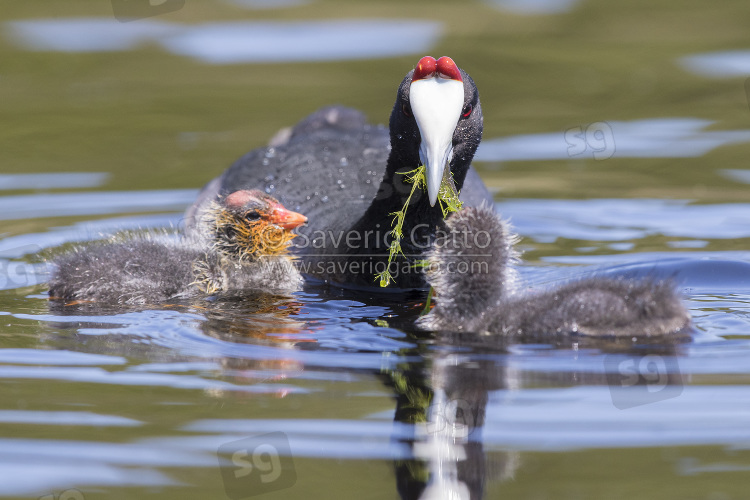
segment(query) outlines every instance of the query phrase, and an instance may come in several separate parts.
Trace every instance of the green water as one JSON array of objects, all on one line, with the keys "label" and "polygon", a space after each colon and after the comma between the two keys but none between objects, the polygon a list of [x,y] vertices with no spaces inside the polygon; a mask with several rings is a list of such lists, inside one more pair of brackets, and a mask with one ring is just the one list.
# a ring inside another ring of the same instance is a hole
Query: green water
[{"label": "green water", "polygon": [[[29,498],[76,488],[87,498],[226,498],[216,456],[216,446],[248,434],[190,431],[190,424],[206,419],[300,421],[300,431],[309,441],[304,453],[293,453],[296,484],[261,498],[398,498],[394,456],[366,451],[371,443],[388,448],[391,438],[365,432],[341,438],[337,421],[357,422],[370,431],[393,422],[394,394],[376,362],[357,369],[360,355],[412,357],[407,369],[430,372],[437,340],[421,337],[398,322],[393,313],[420,309],[417,299],[405,305],[334,294],[323,299],[361,301],[316,311],[317,291],[289,303],[247,304],[217,312],[194,307],[167,319],[142,315],[122,320],[132,327],[123,333],[102,318],[83,317],[66,324],[50,318],[43,285],[1,292],[0,347],[110,355],[118,364],[92,363],[97,374],[61,371],[10,372],[1,379],[0,410],[83,411],[134,419],[139,426],[38,425],[31,423],[0,423],[0,449],[9,464],[18,459],[28,480],[42,485]],[[354,61],[211,65],[171,54],[152,44],[125,52],[85,53],[28,52],[11,40],[3,23],[22,19],[113,16],[107,0],[61,2],[7,2],[0,11],[0,169],[1,173],[108,172],[106,184],[74,192],[198,189],[246,151],[266,143],[275,132],[324,105],[338,103],[362,109],[374,123],[387,123],[398,82],[423,54]],[[688,73],[677,60],[696,53],[750,48],[750,11],[746,1],[582,1],[567,14],[515,16],[478,2],[320,0],[288,9],[248,11],[217,0],[187,0],[184,8],[153,20],[187,24],[230,20],[427,19],[443,23],[443,33],[430,54],[449,55],[472,75],[480,90],[487,139],[527,134],[554,133],[600,121],[695,117],[715,122],[708,130],[750,130],[750,113],[743,77],[709,78]],[[683,436],[671,445],[642,446],[610,445],[555,450],[514,448],[495,438],[485,446],[485,498],[554,499],[746,499],[750,459],[742,435],[734,447],[710,440],[701,447]],[[689,200],[698,205],[748,202],[748,187],[721,174],[724,169],[746,169],[750,142],[719,147],[702,156],[535,161],[485,162],[476,166],[499,202],[518,199],[571,200],[601,198]],[[31,441],[50,444],[59,454],[59,467],[86,463],[87,478],[98,476],[81,442],[106,443],[107,454],[125,457],[126,485],[159,473],[168,478],[143,487],[56,481],[54,468],[38,468],[40,452],[26,448]],[[522,239],[527,261],[544,269],[547,257],[662,252],[675,237],[658,231],[643,237],[633,237],[629,249],[617,253],[597,238]],[[699,330],[747,339],[747,290],[727,288],[688,297]],[[736,387],[737,412],[746,412],[747,354],[728,362],[733,370],[698,369],[706,351],[678,351],[687,385]],[[592,386],[604,390],[605,381],[587,381],[585,374],[600,369],[598,354],[583,353],[581,371],[551,368],[547,380],[538,380],[539,369],[520,362],[518,378],[527,388]],[[2,238],[40,233],[108,217],[91,205],[85,215],[0,220]],[[745,251],[750,236],[706,238],[705,252]],[[235,358],[229,351],[232,341],[245,347],[258,344],[291,354],[254,358],[247,349]],[[657,436],[682,409],[663,411],[655,404],[651,432]],[[330,358],[305,358],[309,342],[331,351]],[[2,196],[65,192],[61,189],[2,191]],[[176,465],[149,462],[162,451],[177,455]],[[364,329],[380,319],[394,328],[381,335]],[[686,473],[683,465],[696,463],[719,469]],[[550,356],[577,362],[579,354],[565,350]],[[328,423],[326,433],[306,427],[315,419]],[[369,347],[356,344],[360,338],[395,344]],[[9,360],[2,367],[16,370],[27,366],[22,360]],[[121,380],[140,370],[149,376],[130,383]],[[194,377],[207,387],[184,388]],[[513,368],[513,354],[496,362]],[[699,397],[685,411],[703,410]],[[337,452],[327,453],[328,440],[337,442]],[[726,345],[718,356],[731,356],[734,348]],[[544,355],[524,350],[524,360]],[[120,445],[137,444],[143,455]],[[225,343],[195,341],[197,335]],[[161,370],[175,381],[158,379]],[[502,403],[490,405],[501,415]]]},{"label": "green water", "polygon": [[[7,126],[0,138],[4,172],[105,171],[113,173],[110,187],[121,189],[199,187],[251,147],[262,145],[277,130],[325,104],[340,103],[362,109],[373,122],[386,124],[398,80],[414,65],[415,56],[359,61],[322,63],[206,65],[150,47],[122,53],[64,55],[21,51],[5,40],[1,44],[0,111]],[[750,124],[750,116],[742,78],[710,79],[691,75],[677,64],[677,58],[695,53],[744,48],[748,42],[746,4],[737,0],[709,6],[702,2],[585,2],[568,14],[524,17],[508,15],[477,2],[317,2],[291,9],[247,11],[219,2],[188,2],[183,10],[157,18],[180,23],[243,19],[260,20],[358,18],[430,19],[444,23],[444,32],[433,55],[449,54],[470,73],[480,87],[485,122],[485,137],[557,131],[592,122],[657,117],[690,117],[716,120],[715,129],[740,129]],[[511,197],[679,197],[709,201],[745,200],[744,189],[714,174],[716,169],[740,163],[748,144],[726,147],[705,158],[553,162],[504,164],[498,172],[489,164],[482,170],[487,183]],[[0,20],[46,17],[111,16],[109,1],[73,1],[58,5],[30,2],[5,5]],[[197,133],[189,146],[181,145],[180,138],[186,131]]]}]

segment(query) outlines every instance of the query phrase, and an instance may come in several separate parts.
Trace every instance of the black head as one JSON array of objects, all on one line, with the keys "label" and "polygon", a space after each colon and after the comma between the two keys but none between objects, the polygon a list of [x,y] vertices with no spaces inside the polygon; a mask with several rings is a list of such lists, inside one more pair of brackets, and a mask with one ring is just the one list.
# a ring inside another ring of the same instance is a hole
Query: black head
[{"label": "black head", "polygon": [[[443,170],[447,161],[457,188],[461,188],[473,157],[481,140],[483,125],[483,120],[478,91],[474,81],[448,57],[434,58],[428,56],[421,59],[416,68],[408,73],[399,86],[397,97],[390,119],[390,130],[392,150],[389,170],[410,170],[422,164],[427,166],[428,190],[431,206],[435,203],[438,188],[444,174]],[[461,86],[463,91],[463,102],[460,101]]]}]

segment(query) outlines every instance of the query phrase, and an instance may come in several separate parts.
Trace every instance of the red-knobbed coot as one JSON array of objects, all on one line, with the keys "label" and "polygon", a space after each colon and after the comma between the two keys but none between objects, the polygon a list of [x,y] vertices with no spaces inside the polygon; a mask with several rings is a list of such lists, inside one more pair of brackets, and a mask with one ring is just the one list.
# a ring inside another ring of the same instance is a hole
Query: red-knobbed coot
[{"label": "red-knobbed coot", "polygon": [[217,196],[240,189],[259,188],[273,194],[285,205],[308,216],[311,224],[302,229],[291,250],[301,257],[301,271],[312,276],[347,286],[378,286],[374,276],[384,270],[388,259],[393,213],[402,209],[412,187],[403,174],[425,164],[427,192],[417,191],[411,199],[403,226],[402,255],[395,260],[391,268],[395,282],[390,288],[426,288],[423,271],[412,264],[423,258],[444,218],[437,198],[441,180],[453,180],[464,203],[472,207],[492,198],[470,163],[481,139],[483,122],[478,92],[473,80],[448,57],[424,57],[399,85],[388,129],[368,124],[361,112],[343,107],[330,107],[317,111],[297,124],[291,131],[277,137],[271,146],[251,151],[206,186],[185,216],[188,232],[194,232],[201,213]]},{"label": "red-knobbed coot", "polygon": [[301,284],[301,277],[288,254],[288,246],[295,235],[291,230],[305,223],[306,217],[286,209],[274,198],[258,190],[240,190],[211,202],[197,223],[201,229],[200,236],[177,237],[155,232],[132,235],[116,235],[111,241],[80,246],[55,260],[56,267],[49,284],[49,294],[52,299],[68,301],[89,301],[125,304],[148,304],[208,293],[231,293],[245,290],[284,291],[296,290]]},{"label": "red-knobbed coot", "polygon": [[671,282],[648,279],[630,279],[595,276],[567,283],[541,292],[526,294],[512,288],[513,274],[510,268],[515,257],[512,247],[514,240],[505,223],[488,207],[462,209],[446,220],[447,232],[438,238],[434,247],[428,254],[427,280],[435,290],[436,305],[429,314],[419,320],[419,324],[428,329],[472,332],[541,339],[572,335],[603,337],[634,338],[672,336],[687,336],[691,326],[690,316]]}]

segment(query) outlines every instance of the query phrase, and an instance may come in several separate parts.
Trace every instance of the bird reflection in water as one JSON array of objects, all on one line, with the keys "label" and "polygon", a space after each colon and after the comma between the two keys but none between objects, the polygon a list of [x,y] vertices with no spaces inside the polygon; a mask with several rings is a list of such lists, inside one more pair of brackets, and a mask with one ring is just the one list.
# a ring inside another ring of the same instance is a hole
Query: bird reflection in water
[{"label": "bird reflection in water", "polygon": [[[523,339],[508,340],[498,336],[482,337],[461,332],[439,332],[434,335],[427,352],[421,351],[422,361],[401,365],[398,369],[382,373],[386,385],[392,388],[396,399],[395,422],[406,425],[411,429],[410,437],[401,441],[411,449],[411,458],[394,462],[399,496],[404,499],[434,499],[438,498],[483,499],[488,484],[511,480],[524,464],[522,451],[505,448],[486,451],[482,435],[487,419],[488,404],[494,391],[510,392],[539,387],[608,386],[608,371],[575,370],[567,371],[537,371],[522,370],[504,361],[514,348],[524,343]],[[681,339],[627,345],[619,339],[570,339],[558,341],[556,348],[569,350],[574,358],[582,350],[599,351],[604,354],[616,354],[637,357],[658,355],[666,358],[678,354],[683,345]],[[684,376],[677,372],[664,373],[666,385],[682,386]],[[647,383],[641,379],[638,384]]]}]

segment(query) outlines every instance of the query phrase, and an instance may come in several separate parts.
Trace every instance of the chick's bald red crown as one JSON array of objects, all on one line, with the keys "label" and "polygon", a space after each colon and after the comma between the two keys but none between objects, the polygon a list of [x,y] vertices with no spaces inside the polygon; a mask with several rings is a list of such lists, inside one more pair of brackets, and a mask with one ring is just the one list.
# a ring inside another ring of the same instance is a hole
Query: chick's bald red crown
[{"label": "chick's bald red crown", "polygon": [[261,217],[271,223],[279,226],[287,230],[293,229],[307,223],[307,217],[301,214],[287,209],[276,199],[258,190],[240,190],[232,193],[227,196],[225,200],[225,205],[230,208],[240,209],[251,203],[259,204],[265,208],[259,212]]}]

